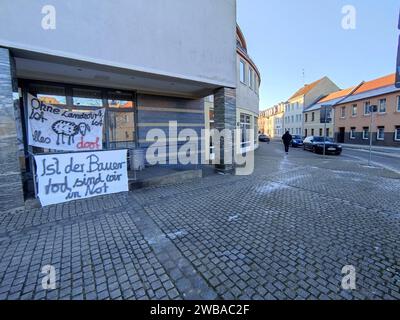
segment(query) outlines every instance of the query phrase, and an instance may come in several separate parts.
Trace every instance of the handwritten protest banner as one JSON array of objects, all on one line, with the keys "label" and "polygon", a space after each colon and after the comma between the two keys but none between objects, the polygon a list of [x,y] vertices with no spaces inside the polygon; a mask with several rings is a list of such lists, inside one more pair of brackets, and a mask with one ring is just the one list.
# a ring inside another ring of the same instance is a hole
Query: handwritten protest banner
[{"label": "handwritten protest banner", "polygon": [[77,151],[98,150],[102,150],[102,135],[104,119],[104,109],[92,110],[81,112],[72,111],[43,103],[42,101],[28,93],[28,141],[29,145],[39,147],[64,151]]},{"label": "handwritten protest banner", "polygon": [[38,190],[38,196],[43,207],[44,206],[107,194],[123,192],[128,191],[127,160],[127,150],[115,150],[111,151],[83,152],[76,153],[40,155],[35,156],[35,160],[37,168]]}]

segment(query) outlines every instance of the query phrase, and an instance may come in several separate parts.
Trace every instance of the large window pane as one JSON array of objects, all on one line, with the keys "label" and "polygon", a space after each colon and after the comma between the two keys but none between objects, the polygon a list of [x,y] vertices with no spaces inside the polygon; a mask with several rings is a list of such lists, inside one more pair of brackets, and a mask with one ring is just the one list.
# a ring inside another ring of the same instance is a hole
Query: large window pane
[{"label": "large window pane", "polygon": [[117,91],[113,92],[108,92],[107,99],[108,97],[108,106],[111,108],[125,109],[129,109],[134,107],[134,103],[132,94],[128,93],[118,92],[120,91]]},{"label": "large window pane", "polygon": [[30,84],[29,88],[29,92],[43,102],[43,103],[58,106],[64,106],[67,104],[65,88],[63,87],[49,85],[43,84]]},{"label": "large window pane", "polygon": [[73,102],[74,106],[95,107],[103,107],[102,95],[100,90],[99,90],[75,88],[73,90]]},{"label": "large window pane", "polygon": [[134,112],[123,112],[108,110],[108,118],[109,128],[108,126],[110,148],[129,148],[134,147],[135,137]]}]

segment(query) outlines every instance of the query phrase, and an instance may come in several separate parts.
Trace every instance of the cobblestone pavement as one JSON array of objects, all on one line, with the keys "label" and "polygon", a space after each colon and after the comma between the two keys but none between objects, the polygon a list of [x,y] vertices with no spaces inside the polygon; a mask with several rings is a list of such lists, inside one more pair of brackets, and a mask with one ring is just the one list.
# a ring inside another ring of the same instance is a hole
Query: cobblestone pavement
[{"label": "cobblestone pavement", "polygon": [[[253,175],[241,177],[214,175],[205,178],[163,187],[143,189],[127,194],[119,194],[17,213],[0,213],[0,299],[400,299],[400,175],[382,168],[367,168],[356,160],[343,157],[324,157],[299,150],[292,150],[288,157],[284,157],[279,144],[263,144],[256,153],[256,168]],[[346,264],[356,267],[356,290],[346,291],[341,289],[342,269]],[[41,269],[46,265],[54,265],[57,281],[55,290],[43,290]]]}]

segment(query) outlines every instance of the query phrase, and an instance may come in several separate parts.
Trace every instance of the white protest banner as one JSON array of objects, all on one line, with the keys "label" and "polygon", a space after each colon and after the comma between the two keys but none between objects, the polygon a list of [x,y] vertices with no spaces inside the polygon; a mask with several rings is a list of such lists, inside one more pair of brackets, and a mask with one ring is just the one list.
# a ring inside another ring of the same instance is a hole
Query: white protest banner
[{"label": "white protest banner", "polygon": [[102,150],[102,135],[104,119],[104,109],[92,110],[81,112],[72,111],[47,104],[30,94],[28,94],[28,141],[29,145],[44,148],[65,151],[77,151]]},{"label": "white protest banner", "polygon": [[114,150],[110,151],[85,152],[75,153],[39,155],[35,156],[35,160],[37,168],[38,194],[42,206],[54,204],[101,195],[128,191],[127,158],[127,150]]}]

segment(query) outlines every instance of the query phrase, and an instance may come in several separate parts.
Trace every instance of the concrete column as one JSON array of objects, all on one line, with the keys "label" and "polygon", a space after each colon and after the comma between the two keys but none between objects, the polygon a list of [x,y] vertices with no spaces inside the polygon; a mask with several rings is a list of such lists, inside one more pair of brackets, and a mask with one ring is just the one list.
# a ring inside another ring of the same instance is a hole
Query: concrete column
[{"label": "concrete column", "polygon": [[19,101],[17,97],[15,102],[12,95],[18,93],[18,86],[14,76],[15,72],[15,67],[13,59],[10,54],[9,50],[5,48],[0,48],[0,211],[6,211],[20,209],[24,208],[24,196],[21,175],[21,171],[18,154],[19,155],[17,136],[16,117],[15,110],[19,109]]},{"label": "concrete column", "polygon": [[[216,129],[220,132],[227,128],[230,132],[230,135],[221,140],[219,145],[214,141],[216,149],[218,146],[220,158],[219,163],[215,164],[215,168],[219,171],[228,173],[232,173],[234,170],[234,145],[233,141],[234,131],[236,127],[236,89],[228,88],[224,87],[219,89],[214,92],[214,124]],[[226,159],[229,154],[230,159]]]}]

